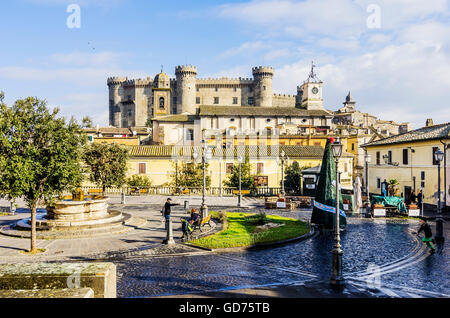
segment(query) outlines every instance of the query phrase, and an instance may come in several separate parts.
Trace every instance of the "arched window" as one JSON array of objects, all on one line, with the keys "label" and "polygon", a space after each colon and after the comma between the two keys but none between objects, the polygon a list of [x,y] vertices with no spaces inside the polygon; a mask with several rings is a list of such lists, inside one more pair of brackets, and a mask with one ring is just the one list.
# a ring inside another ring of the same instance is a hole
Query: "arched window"
[{"label": "arched window", "polygon": [[164,97],[161,97],[159,100],[159,108],[161,109],[165,109],[165,101]]}]

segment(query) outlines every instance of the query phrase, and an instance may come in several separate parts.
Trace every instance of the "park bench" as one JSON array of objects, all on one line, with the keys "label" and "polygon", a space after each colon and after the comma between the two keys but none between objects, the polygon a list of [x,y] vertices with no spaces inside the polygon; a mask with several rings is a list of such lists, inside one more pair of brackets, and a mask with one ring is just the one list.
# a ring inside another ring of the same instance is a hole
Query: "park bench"
[{"label": "park bench", "polygon": [[180,192],[183,194],[189,194],[190,192],[190,190],[188,189],[184,189]]},{"label": "park bench", "polygon": [[[241,194],[244,195],[248,195],[250,194],[250,190],[241,190]],[[239,190],[233,190],[233,192],[235,195],[239,195]]]},{"label": "park bench", "polygon": [[102,194],[103,192],[103,190],[98,188],[94,188],[92,189],[88,189],[88,193],[89,195],[98,194]]},{"label": "park bench", "polygon": [[211,215],[210,215],[205,218],[202,218],[200,222],[195,224],[193,224],[193,230],[199,229],[200,231],[201,233],[202,231],[202,227],[204,227],[207,223],[210,228],[211,226],[210,222],[211,218]]}]

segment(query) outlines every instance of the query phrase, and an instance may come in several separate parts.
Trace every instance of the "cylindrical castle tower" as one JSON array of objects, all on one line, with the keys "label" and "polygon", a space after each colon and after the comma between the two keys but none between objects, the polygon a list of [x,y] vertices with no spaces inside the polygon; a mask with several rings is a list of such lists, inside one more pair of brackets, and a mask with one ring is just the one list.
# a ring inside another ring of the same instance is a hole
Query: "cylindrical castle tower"
[{"label": "cylindrical castle tower", "polygon": [[255,100],[255,105],[263,107],[272,107],[273,92],[272,87],[272,82],[274,73],[274,69],[271,67],[265,67],[259,66],[252,69],[253,74],[255,83],[255,90],[254,94]]},{"label": "cylindrical castle tower", "polygon": [[196,83],[197,67],[188,65],[185,66],[177,66],[175,70],[176,77],[177,81],[176,92],[177,90],[177,114],[184,113],[196,114]]},{"label": "cylindrical castle tower", "polygon": [[120,127],[121,123],[121,110],[119,104],[121,101],[121,97],[119,93],[119,89],[123,82],[127,81],[127,78],[123,77],[113,77],[107,79],[107,84],[109,88],[109,125],[116,127]]}]

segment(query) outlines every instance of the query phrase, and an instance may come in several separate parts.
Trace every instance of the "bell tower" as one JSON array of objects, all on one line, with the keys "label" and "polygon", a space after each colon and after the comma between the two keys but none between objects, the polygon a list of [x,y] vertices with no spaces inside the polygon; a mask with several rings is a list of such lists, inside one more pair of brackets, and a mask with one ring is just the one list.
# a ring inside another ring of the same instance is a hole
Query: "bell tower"
[{"label": "bell tower", "polygon": [[297,87],[297,104],[302,108],[309,110],[323,110],[323,94],[322,96],[323,81],[319,80],[314,70],[315,64],[312,62],[311,70],[307,80],[301,85]]}]

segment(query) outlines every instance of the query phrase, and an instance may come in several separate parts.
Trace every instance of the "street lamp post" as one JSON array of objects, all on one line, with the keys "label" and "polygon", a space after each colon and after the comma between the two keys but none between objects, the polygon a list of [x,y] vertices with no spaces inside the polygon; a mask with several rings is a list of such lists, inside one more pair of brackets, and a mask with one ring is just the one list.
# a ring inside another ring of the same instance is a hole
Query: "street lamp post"
[{"label": "street lamp post", "polygon": [[340,195],[339,184],[339,177],[338,168],[339,158],[341,157],[343,146],[338,139],[331,145],[335,161],[336,171],[336,183],[335,187],[336,191],[335,220],[335,245],[332,251],[332,276],[330,282],[333,285],[337,286],[341,286],[345,284],[342,272],[342,260],[343,252],[341,248],[340,239],[340,226],[339,222],[340,214],[339,193]]},{"label": "street lamp post", "polygon": [[369,185],[369,164],[371,161],[371,155],[367,154],[367,152],[366,151],[365,160],[365,177],[366,195],[366,215],[369,215],[370,213],[370,204]]},{"label": "street lamp post", "polygon": [[436,242],[440,243],[444,242],[443,229],[442,207],[441,206],[441,184],[440,169],[441,163],[443,160],[444,154],[441,150],[437,150],[434,155],[435,155],[435,160],[437,161],[438,165],[438,202],[437,206],[436,227],[436,237],[435,235]]},{"label": "street lamp post", "polygon": [[242,175],[242,164],[243,160],[242,156],[240,156],[238,157],[239,167],[239,190],[238,203],[238,207],[242,207],[242,187],[241,183]]},{"label": "street lamp post", "polygon": [[285,153],[283,149],[281,152],[281,192],[282,196],[285,196],[284,176],[284,171]]},{"label": "street lamp post", "polygon": [[[202,142],[203,146],[202,156],[203,170],[203,182],[202,197],[201,214],[202,218],[204,218],[208,216],[208,208],[205,201],[206,183],[206,164],[212,157],[211,149],[210,149],[206,146],[206,142],[203,138]],[[194,155],[194,160],[199,157],[195,150]]]}]

